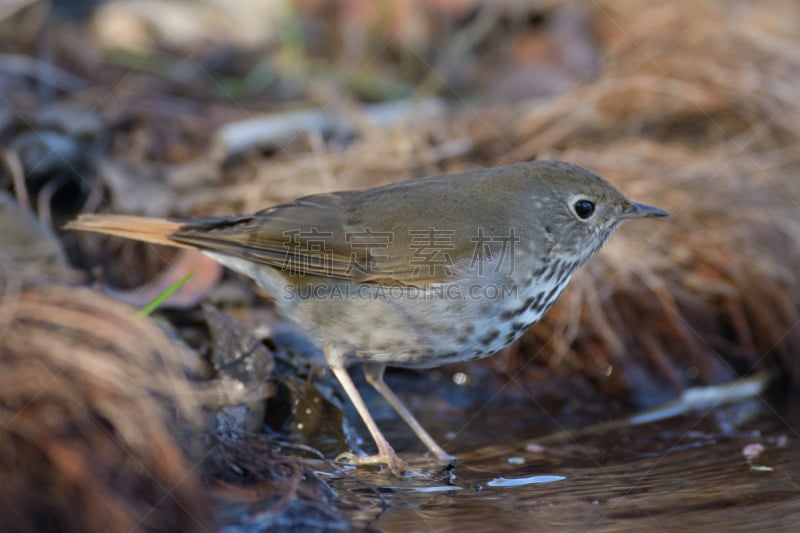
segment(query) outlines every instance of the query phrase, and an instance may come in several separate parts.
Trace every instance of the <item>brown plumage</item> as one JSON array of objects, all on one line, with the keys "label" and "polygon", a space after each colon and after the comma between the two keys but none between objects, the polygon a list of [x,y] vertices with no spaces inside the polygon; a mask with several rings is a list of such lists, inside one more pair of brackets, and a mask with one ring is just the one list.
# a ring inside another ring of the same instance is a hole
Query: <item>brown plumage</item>
[{"label": "brown plumage", "polygon": [[577,268],[602,246],[621,222],[632,218],[665,216],[666,211],[631,202],[601,177],[577,165],[561,162],[537,161],[455,175],[439,176],[364,190],[313,195],[250,215],[202,219],[164,220],[111,215],[83,215],[66,228],[99,232],[162,244],[198,248],[225,265],[253,278],[274,296],[279,310],[305,328],[325,353],[328,363],[357,408],[378,446],[378,456],[349,458],[357,463],[386,463],[397,473],[405,468],[372,419],[344,367],[351,361],[364,362],[367,378],[395,408],[438,459],[449,458],[382,381],[385,366],[429,367],[487,356],[516,340],[550,308]]}]

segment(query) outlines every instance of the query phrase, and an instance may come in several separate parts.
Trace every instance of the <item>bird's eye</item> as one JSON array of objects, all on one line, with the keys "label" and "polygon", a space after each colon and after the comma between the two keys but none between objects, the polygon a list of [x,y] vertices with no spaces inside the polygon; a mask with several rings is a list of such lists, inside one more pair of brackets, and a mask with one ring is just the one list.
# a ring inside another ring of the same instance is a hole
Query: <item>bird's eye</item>
[{"label": "bird's eye", "polygon": [[595,204],[588,200],[582,199],[576,201],[573,205],[574,210],[578,217],[582,219],[587,219],[594,213],[595,209]]}]

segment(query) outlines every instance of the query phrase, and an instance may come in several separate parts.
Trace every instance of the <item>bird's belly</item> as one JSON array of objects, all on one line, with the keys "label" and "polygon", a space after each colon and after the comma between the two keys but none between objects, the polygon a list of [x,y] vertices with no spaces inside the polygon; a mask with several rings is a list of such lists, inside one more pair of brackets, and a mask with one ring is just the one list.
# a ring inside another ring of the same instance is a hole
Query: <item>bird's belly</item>
[{"label": "bird's belly", "polygon": [[310,276],[290,278],[276,270],[260,267],[254,268],[252,263],[216,253],[207,253],[224,264],[255,279],[259,285],[271,293],[279,311],[302,327],[319,347],[334,345],[353,361],[380,363],[393,366],[425,368],[478,359],[491,355],[516,340],[543,316],[569,282],[573,271],[538,279],[511,280],[473,279],[445,283],[425,289],[410,287],[370,285]]},{"label": "bird's belly", "polygon": [[282,305],[278,297],[276,301],[286,315],[304,328],[319,346],[330,344],[339,347],[353,361],[380,363],[395,366],[426,368],[477,359],[491,355],[519,338],[546,312],[563,287],[538,286],[522,291],[517,286],[505,291],[468,290],[454,289],[452,285],[441,290],[436,287],[427,290],[412,288],[370,286],[347,283],[321,285],[310,283],[305,288],[297,287],[290,301]]}]

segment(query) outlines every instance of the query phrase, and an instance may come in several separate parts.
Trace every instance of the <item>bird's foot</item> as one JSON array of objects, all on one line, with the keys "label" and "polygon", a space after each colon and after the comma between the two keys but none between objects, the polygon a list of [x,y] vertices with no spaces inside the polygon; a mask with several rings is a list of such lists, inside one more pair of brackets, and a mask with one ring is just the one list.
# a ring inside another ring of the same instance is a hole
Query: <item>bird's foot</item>
[{"label": "bird's foot", "polygon": [[457,457],[446,453],[442,451],[442,453],[436,453],[432,452],[431,455],[433,456],[432,459],[441,464],[449,468],[454,468],[458,466],[458,462]]},{"label": "bird's foot", "polygon": [[395,454],[385,453],[364,456],[355,454],[351,452],[343,452],[336,457],[335,462],[358,466],[371,465],[385,465],[392,474],[401,477],[413,476],[420,473],[415,469],[411,468],[407,463]]}]

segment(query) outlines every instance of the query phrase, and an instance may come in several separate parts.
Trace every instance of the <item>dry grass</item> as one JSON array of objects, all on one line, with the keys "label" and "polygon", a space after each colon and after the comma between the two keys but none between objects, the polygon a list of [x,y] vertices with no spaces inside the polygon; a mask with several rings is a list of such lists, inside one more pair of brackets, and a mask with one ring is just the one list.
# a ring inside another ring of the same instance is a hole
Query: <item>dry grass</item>
[{"label": "dry grass", "polygon": [[0,319],[0,468],[4,481],[0,489],[0,512],[7,530],[110,531],[203,531],[213,523],[198,481],[175,440],[175,428],[196,423],[196,410],[169,340],[151,321],[136,316],[130,308],[86,289],[52,286],[26,286],[6,268],[0,277],[3,289]]},{"label": "dry grass", "polygon": [[599,79],[528,112],[516,123],[515,149],[503,159],[553,158],[570,160],[589,167],[608,177],[634,198],[666,208],[674,216],[663,224],[640,224],[624,228],[578,278],[544,322],[531,330],[531,347],[554,368],[586,372],[607,392],[631,392],[642,401],[664,388],[678,390],[694,382],[718,382],[778,359],[795,383],[800,379],[795,347],[800,339],[800,280],[795,266],[800,258],[800,141],[800,103],[791,90],[800,83],[800,57],[796,53],[798,41],[778,38],[743,15],[734,17],[729,3],[662,2],[645,9],[626,11],[619,3],[605,2],[599,12],[621,31],[608,67]]}]

